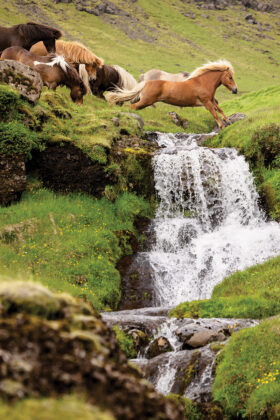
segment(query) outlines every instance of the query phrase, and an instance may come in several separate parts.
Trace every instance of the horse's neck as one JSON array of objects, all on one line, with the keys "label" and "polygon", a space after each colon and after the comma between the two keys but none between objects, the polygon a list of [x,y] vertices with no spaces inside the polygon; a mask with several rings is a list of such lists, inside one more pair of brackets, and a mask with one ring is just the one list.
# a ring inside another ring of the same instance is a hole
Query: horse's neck
[{"label": "horse's neck", "polygon": [[215,92],[217,88],[221,85],[221,81],[222,73],[221,71],[212,71],[205,73],[206,74],[200,76],[202,80],[206,79],[207,81],[207,86],[212,94],[214,95]]}]

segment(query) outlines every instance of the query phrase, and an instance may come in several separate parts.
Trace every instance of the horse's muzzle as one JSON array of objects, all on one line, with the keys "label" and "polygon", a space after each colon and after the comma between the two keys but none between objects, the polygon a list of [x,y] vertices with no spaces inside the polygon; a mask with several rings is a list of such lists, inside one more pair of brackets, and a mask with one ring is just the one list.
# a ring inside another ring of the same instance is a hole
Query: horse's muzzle
[{"label": "horse's muzzle", "polygon": [[96,76],[92,75],[90,75],[89,79],[90,83],[91,81],[95,81],[96,80]]},{"label": "horse's muzzle", "polygon": [[233,94],[237,94],[238,93],[238,89],[236,88],[232,88],[232,92]]}]

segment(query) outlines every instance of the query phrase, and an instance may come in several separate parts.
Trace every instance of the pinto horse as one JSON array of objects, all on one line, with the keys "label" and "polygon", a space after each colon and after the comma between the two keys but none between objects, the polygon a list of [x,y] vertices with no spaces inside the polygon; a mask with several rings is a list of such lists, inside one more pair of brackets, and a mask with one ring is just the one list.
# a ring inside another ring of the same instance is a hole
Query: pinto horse
[{"label": "pinto horse", "polygon": [[140,76],[139,81],[139,82],[153,80],[162,80],[178,82],[181,81],[186,81],[190,74],[190,73],[186,72],[182,72],[176,73],[176,74],[157,69],[151,69],[145,73]]},{"label": "pinto horse", "polygon": [[75,68],[70,64],[65,61],[63,57],[55,54],[51,54],[45,57],[38,56],[20,47],[10,47],[3,51],[0,58],[1,59],[15,60],[27,65],[40,74],[44,84],[49,88],[55,90],[57,86],[67,86],[71,91],[70,95],[73,101],[79,105],[83,104],[83,96],[87,93],[83,82]]},{"label": "pinto horse", "polygon": [[[86,47],[80,43],[76,42],[64,41],[60,40],[56,42],[56,51],[58,54],[63,55],[66,61],[71,63],[76,66],[84,63],[88,76],[89,80],[96,79],[96,75],[98,68],[102,67],[104,63],[103,59],[98,57],[93,53]],[[43,43],[39,42],[31,48],[31,52],[38,55],[42,56],[46,56],[48,53]],[[86,80],[83,81],[87,84]]]},{"label": "pinto horse", "polygon": [[131,106],[132,109],[138,110],[149,106],[157,102],[162,102],[173,105],[183,107],[192,107],[203,106],[212,114],[220,128],[224,128],[224,124],[220,119],[217,112],[219,112],[225,122],[229,121],[215,99],[215,93],[217,88],[222,84],[233,93],[237,94],[237,86],[233,78],[234,72],[231,63],[225,60],[221,60],[214,62],[210,62],[194,70],[185,82],[171,82],[158,80],[138,83],[134,89],[130,91],[118,88],[116,92],[110,92],[105,95],[107,101],[111,104],[122,103],[128,101],[134,102]]},{"label": "pinto horse", "polygon": [[94,95],[104,99],[104,92],[108,90],[114,90],[118,87],[123,89],[132,90],[137,84],[137,82],[133,76],[120,66],[116,65],[111,66],[104,64],[103,67],[97,69],[96,78],[95,80],[91,80],[90,83],[91,90]]},{"label": "pinto horse", "polygon": [[0,26],[0,52],[9,47],[15,46],[19,46],[24,48],[29,51],[32,45],[42,40],[44,44],[48,53],[55,52],[56,50],[55,45],[55,41],[63,35],[61,31],[59,30],[45,25],[32,22],[29,22],[25,24],[19,24],[8,28]]}]

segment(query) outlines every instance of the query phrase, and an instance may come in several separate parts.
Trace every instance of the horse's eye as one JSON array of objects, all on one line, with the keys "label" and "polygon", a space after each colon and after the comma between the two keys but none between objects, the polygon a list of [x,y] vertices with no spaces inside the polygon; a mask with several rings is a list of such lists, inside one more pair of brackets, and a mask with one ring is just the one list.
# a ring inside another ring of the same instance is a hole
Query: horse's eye
[{"label": "horse's eye", "polygon": [[232,79],[231,75],[230,77],[229,77],[231,81]]}]

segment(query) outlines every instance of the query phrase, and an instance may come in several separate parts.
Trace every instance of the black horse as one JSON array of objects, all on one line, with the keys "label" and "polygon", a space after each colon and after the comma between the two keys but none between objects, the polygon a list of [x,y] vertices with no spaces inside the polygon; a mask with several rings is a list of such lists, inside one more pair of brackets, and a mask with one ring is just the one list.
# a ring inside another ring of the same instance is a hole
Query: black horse
[{"label": "black horse", "polygon": [[55,53],[55,40],[59,38],[63,35],[61,31],[55,28],[50,27],[45,25],[32,22],[29,22],[25,24],[19,24],[8,28],[4,27],[0,27],[0,52],[9,47],[14,46],[19,46],[29,50],[32,45],[42,40],[44,44],[49,53]]},{"label": "black horse", "polygon": [[130,90],[134,87],[137,83],[134,77],[124,69],[117,65],[112,66],[104,64],[102,67],[97,67],[96,72],[96,80],[90,80],[90,87],[93,94],[98,97],[105,99],[104,95],[103,95],[105,91],[111,91],[118,87]]}]

